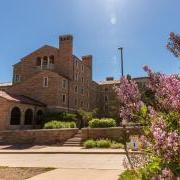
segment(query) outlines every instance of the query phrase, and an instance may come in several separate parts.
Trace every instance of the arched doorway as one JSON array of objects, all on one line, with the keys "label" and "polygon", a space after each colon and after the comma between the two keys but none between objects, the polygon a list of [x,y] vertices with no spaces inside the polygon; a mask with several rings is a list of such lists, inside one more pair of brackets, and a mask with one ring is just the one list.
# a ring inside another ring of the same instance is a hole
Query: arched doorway
[{"label": "arched doorway", "polygon": [[20,125],[21,117],[21,112],[19,108],[18,107],[14,107],[11,112],[11,116],[10,125]]},{"label": "arched doorway", "polygon": [[36,124],[38,125],[42,125],[43,119],[43,111],[42,110],[38,110],[36,114]]},{"label": "arched doorway", "polygon": [[24,124],[27,125],[32,125],[33,117],[33,111],[31,109],[27,109],[25,113],[25,117]]}]

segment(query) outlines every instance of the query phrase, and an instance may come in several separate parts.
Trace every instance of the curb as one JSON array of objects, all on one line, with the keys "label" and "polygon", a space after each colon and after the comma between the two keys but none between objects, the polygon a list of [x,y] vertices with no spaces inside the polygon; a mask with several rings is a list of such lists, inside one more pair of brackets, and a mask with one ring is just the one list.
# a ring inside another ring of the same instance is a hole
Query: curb
[{"label": "curb", "polygon": [[[64,151],[49,152],[51,151],[47,152],[41,151],[36,152],[28,151],[21,151],[23,152],[17,151],[13,152],[11,151],[7,152],[9,151],[2,151],[4,152],[0,152],[0,154],[103,154],[101,155],[108,154],[122,154],[126,155],[128,153],[122,152],[96,152],[98,151],[94,152],[79,152],[75,151],[73,152],[74,151],[70,152],[65,151],[63,152]],[[136,152],[129,152],[129,154],[144,154],[144,152],[140,152],[134,151]]]}]

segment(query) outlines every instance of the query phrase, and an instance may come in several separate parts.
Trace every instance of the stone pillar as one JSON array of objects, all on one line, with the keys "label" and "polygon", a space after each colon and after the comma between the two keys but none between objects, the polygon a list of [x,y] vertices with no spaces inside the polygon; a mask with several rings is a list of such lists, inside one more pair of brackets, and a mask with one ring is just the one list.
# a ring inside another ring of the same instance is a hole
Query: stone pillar
[{"label": "stone pillar", "polygon": [[25,109],[24,108],[20,108],[21,112],[20,123],[20,128],[23,129],[24,128],[25,114]]},{"label": "stone pillar", "polygon": [[41,71],[43,68],[43,58],[41,58]]},{"label": "stone pillar", "polygon": [[47,69],[50,69],[50,59],[48,55],[48,60]]}]

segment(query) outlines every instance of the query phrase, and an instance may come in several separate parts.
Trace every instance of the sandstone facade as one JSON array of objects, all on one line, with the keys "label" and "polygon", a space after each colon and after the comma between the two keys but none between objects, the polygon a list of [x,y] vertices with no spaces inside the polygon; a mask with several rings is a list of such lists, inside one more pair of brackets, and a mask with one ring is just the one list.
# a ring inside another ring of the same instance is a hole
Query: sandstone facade
[{"label": "sandstone facade", "polygon": [[[58,48],[47,45],[45,45],[26,56],[21,59],[18,63],[13,66],[13,77],[12,84],[0,84],[0,90],[4,91],[11,96],[16,95],[20,97],[25,96],[46,105],[46,107],[43,107],[43,111],[56,111],[75,112],[80,109],[87,111],[91,111],[98,108],[102,116],[112,116],[112,112],[118,114],[119,109],[116,96],[113,89],[114,85],[118,85],[119,81],[114,80],[111,78],[107,78],[106,81],[96,82],[92,80],[92,67],[93,59],[92,55],[86,55],[80,58],[79,58],[73,54],[73,35],[64,35],[59,37],[59,46]],[[0,103],[1,107],[0,112],[0,129],[5,129],[7,128],[13,106],[16,107],[17,101],[7,101],[7,99],[0,95]],[[18,105],[20,110],[24,112],[27,108],[27,106],[32,106],[33,114],[37,114],[34,108],[42,106],[34,106],[34,104],[28,104],[21,101]],[[136,80],[143,86],[147,79],[145,78],[137,78]],[[24,124],[21,122],[18,128],[21,128]]]}]

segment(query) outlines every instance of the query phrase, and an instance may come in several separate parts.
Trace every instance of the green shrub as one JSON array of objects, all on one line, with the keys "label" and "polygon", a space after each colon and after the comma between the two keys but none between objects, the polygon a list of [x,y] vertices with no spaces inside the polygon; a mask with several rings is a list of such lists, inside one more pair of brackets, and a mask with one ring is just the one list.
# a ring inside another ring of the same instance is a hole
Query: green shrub
[{"label": "green shrub", "polygon": [[45,123],[44,128],[45,129],[53,129],[68,128],[76,128],[76,126],[75,122],[65,122],[53,120],[54,121],[52,121]]},{"label": "green shrub", "polygon": [[98,148],[109,148],[111,145],[111,141],[110,140],[100,139],[102,140],[97,140],[96,143]]},{"label": "green shrub", "polygon": [[83,121],[83,125],[86,127],[88,126],[89,121],[93,119],[93,112],[88,112],[81,109],[78,111],[79,118]]},{"label": "green shrub", "polygon": [[95,148],[96,146],[96,141],[94,140],[86,140],[83,145],[84,145],[85,148]]},{"label": "green shrub", "polygon": [[94,128],[105,128],[112,127],[116,127],[116,121],[114,119],[108,118],[104,118],[100,119],[93,119],[90,121],[89,122],[89,127]]},{"label": "green shrub", "polygon": [[111,148],[114,149],[121,149],[119,148],[123,149],[124,147],[124,145],[120,143],[114,142],[114,140],[111,144]]},{"label": "green shrub", "polygon": [[134,170],[127,169],[129,170],[126,170],[120,175],[118,180],[142,180],[142,179],[139,173]]}]

